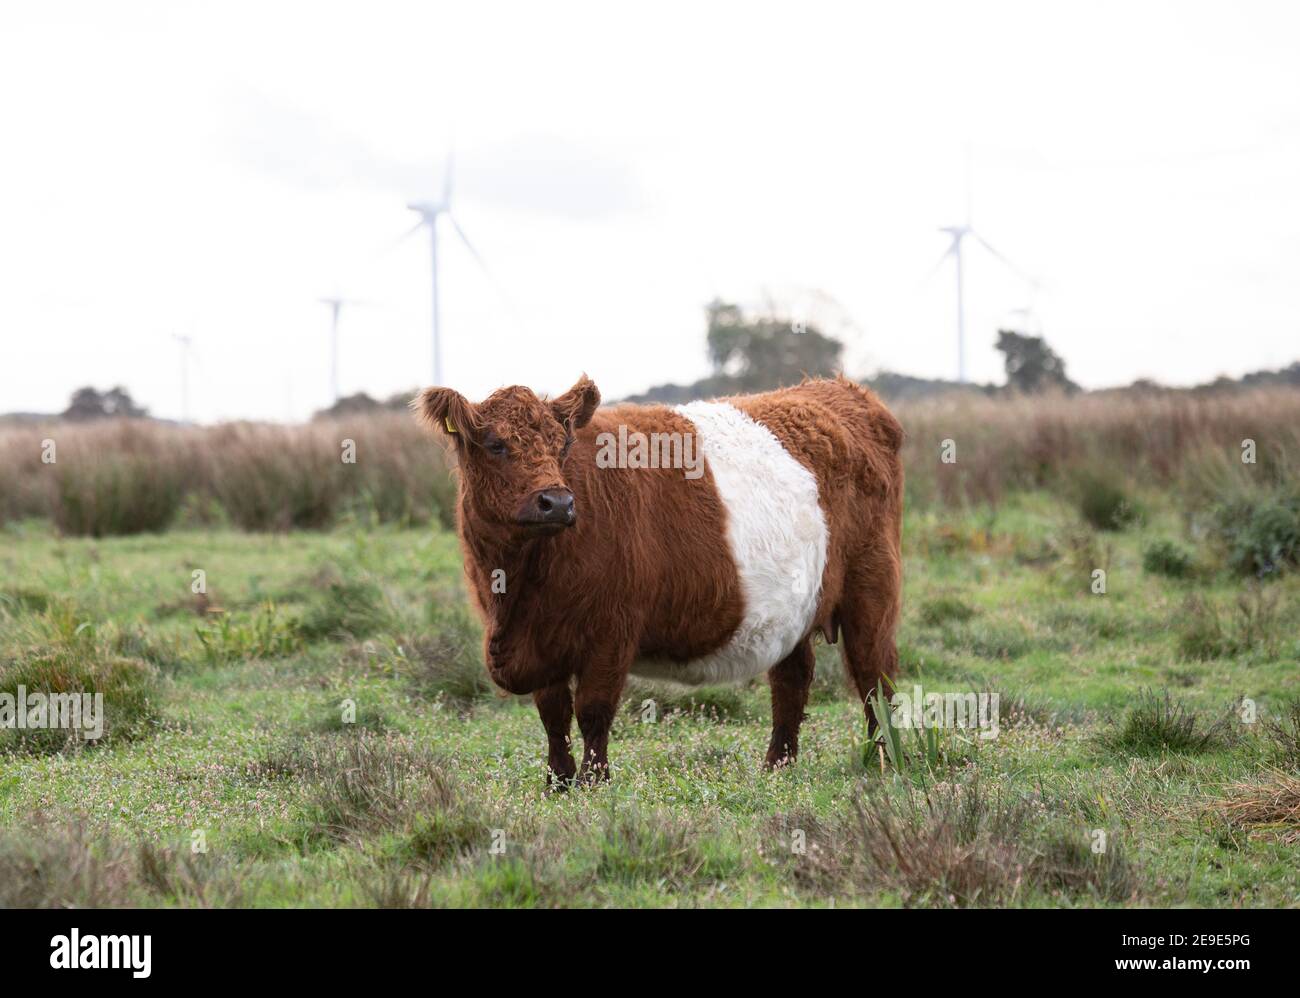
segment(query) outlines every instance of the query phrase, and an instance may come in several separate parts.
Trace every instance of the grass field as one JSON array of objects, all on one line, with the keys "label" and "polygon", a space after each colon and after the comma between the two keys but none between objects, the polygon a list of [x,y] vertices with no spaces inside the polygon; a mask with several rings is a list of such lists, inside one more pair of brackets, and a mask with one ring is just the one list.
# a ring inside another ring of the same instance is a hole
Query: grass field
[{"label": "grass field", "polygon": [[[612,783],[559,795],[544,794],[545,740],[530,701],[497,698],[483,679],[477,626],[466,612],[456,537],[440,527],[344,523],[328,532],[242,533],[224,527],[101,539],[61,536],[40,520],[15,521],[0,531],[0,692],[78,682],[106,692],[108,729],[98,746],[59,733],[0,730],[0,906],[5,905],[1139,905],[1300,905],[1300,627],[1300,578],[1293,572],[1259,586],[1224,572],[1177,508],[1144,496],[1142,522],[1109,532],[1087,527],[1071,501],[1034,491],[977,510],[909,512],[905,526],[906,590],[899,689],[998,692],[1002,723],[989,741],[946,730],[922,749],[903,731],[904,756],[893,763],[865,735],[861,709],[843,687],[835,647],[818,647],[819,673],[796,765],[769,775],[759,769],[769,730],[766,689],[632,688],[611,740]],[[1092,592],[1095,569],[1106,570],[1106,594]],[[654,723],[643,720],[644,700],[655,699]],[[208,591],[192,592],[198,570]]]}]

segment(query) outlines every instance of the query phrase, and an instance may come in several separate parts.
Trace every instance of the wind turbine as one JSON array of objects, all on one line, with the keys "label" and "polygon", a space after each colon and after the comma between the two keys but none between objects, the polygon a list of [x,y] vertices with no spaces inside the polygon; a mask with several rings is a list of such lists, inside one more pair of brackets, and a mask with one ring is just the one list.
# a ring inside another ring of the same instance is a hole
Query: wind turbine
[{"label": "wind turbine", "polygon": [[190,354],[193,342],[191,337],[187,335],[173,334],[172,338],[180,344],[181,348],[181,422],[189,424],[189,383],[188,379],[190,362]]},{"label": "wind turbine", "polygon": [[439,218],[445,216],[455,233],[491,281],[492,275],[485,262],[464,231],[451,211],[452,184],[454,157],[449,153],[445,170],[442,196],[440,201],[409,202],[407,208],[421,216],[412,232],[424,226],[428,227],[430,240],[432,288],[432,333],[433,385],[444,385],[443,374],[440,331],[438,226]]},{"label": "wind turbine", "polygon": [[938,231],[947,234],[951,240],[950,245],[934,268],[936,272],[948,257],[953,257],[956,281],[958,368],[958,381],[964,384],[967,380],[966,371],[963,244],[967,237],[973,238],[983,248],[1035,291],[1040,287],[1039,282],[1019,269],[1005,256],[993,247],[971,224],[970,154],[968,148],[966,171],[966,222],[960,225],[941,227]]},{"label": "wind turbine", "polygon": [[364,303],[354,299],[347,299],[336,295],[329,297],[321,297],[318,301],[330,308],[331,318],[331,387],[333,404],[339,401],[338,361],[339,331],[340,314],[344,305],[355,305]]}]

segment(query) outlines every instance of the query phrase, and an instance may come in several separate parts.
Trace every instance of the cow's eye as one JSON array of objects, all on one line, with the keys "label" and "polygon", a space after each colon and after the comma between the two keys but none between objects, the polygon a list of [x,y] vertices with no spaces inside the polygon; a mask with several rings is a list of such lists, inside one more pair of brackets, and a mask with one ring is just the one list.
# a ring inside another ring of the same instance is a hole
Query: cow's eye
[{"label": "cow's eye", "polygon": [[493,456],[504,456],[507,452],[507,448],[504,442],[497,440],[491,440],[486,444],[486,448]]}]

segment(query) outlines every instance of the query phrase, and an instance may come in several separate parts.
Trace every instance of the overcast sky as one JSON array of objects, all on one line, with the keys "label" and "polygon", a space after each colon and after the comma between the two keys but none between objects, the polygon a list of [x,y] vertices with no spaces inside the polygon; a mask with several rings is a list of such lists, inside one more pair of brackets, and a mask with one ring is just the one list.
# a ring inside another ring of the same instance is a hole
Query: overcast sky
[{"label": "overcast sky", "polygon": [[301,418],[329,401],[328,312],[316,299],[334,292],[364,301],[342,313],[341,389],[381,395],[430,382],[428,247],[404,205],[439,191],[448,148],[455,147],[454,212],[492,271],[489,278],[448,228],[442,235],[445,381],[474,398],[510,382],[558,392],[586,370],[609,398],[705,374],[703,306],[712,296],[799,311],[849,339],[850,374],[884,369],[952,378],[956,367],[954,277],[938,227],[963,220],[968,148],[975,225],[995,248],[1042,283],[1038,291],[979,248],[967,247],[970,376],[1002,381],[994,330],[1031,318],[1086,387],[1150,378],[1182,384],[1288,363],[1300,356],[1300,5],[1243,3],[573,4],[349,4],[5,4],[0,26],[0,410],[57,411],[75,386],[123,384],[158,416],[180,416],[181,351],[173,335],[193,336],[192,411],[199,418]]}]

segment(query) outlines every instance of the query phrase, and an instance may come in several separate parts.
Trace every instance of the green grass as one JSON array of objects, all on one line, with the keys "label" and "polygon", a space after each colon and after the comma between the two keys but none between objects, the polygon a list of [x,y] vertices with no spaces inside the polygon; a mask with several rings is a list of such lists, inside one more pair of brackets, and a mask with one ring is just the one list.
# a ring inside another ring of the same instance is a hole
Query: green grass
[{"label": "green grass", "polygon": [[[768,775],[759,768],[770,730],[764,685],[693,691],[636,682],[614,724],[611,784],[555,796],[544,793],[545,737],[528,699],[496,696],[482,675],[479,628],[467,611],[456,537],[435,528],[346,527],[327,533],[255,534],[193,530],[101,540],[64,538],[31,521],[4,529],[0,549],[0,692],[36,682],[104,683],[110,722],[101,744],[76,744],[0,730],[0,905],[711,906],[784,905],[1300,905],[1295,825],[1273,816],[1296,771],[1300,692],[1300,576],[1288,571],[1252,590],[1156,496],[1142,496],[1143,520],[1103,535],[1086,528],[1075,505],[1033,493],[992,510],[908,515],[899,690],[998,692],[1002,702],[997,739],[925,743],[902,731],[908,762],[896,770],[866,738],[861,707],[846,693],[836,648],[817,647],[818,673],[796,765]],[[1144,568],[1153,543],[1173,536],[1201,568],[1189,577]],[[1106,595],[1092,593],[1093,569],[1106,570]],[[191,592],[194,570],[206,573],[207,593]],[[1243,697],[1259,717],[1243,723]]]}]

